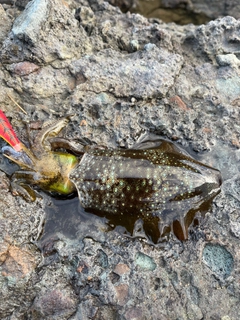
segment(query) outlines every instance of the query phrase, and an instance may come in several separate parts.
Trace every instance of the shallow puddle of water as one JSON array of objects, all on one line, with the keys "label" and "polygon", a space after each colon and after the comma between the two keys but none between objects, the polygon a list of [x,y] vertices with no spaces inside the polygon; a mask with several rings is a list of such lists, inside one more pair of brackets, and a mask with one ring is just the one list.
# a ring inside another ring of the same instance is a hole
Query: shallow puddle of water
[{"label": "shallow puddle of water", "polygon": [[197,25],[205,24],[211,20],[208,16],[203,13],[194,12],[186,8],[179,7],[173,8],[169,8],[162,6],[159,0],[148,1],[144,0],[138,0],[135,4],[130,10],[133,13],[138,13],[148,18],[156,18],[161,20],[167,23],[175,22],[176,24],[183,25],[189,24],[191,23]]},{"label": "shallow puddle of water", "polygon": [[220,171],[222,176],[223,182],[229,179],[230,179],[240,172],[240,149],[237,149],[228,145],[223,144],[222,142],[218,141],[212,149],[211,151],[202,154],[198,154],[194,157],[199,161],[202,162],[219,170]]},{"label": "shallow puddle of water", "polygon": [[89,213],[85,212],[80,205],[79,198],[76,196],[71,199],[64,199],[64,200],[52,198],[51,196],[50,203],[45,209],[46,213],[46,218],[43,230],[42,235],[38,243],[39,248],[43,250],[43,254],[48,251],[49,244],[63,235],[64,236],[69,239],[82,239],[85,237],[89,237],[99,241],[104,241],[105,233],[108,230],[107,221],[105,218],[101,218]]},{"label": "shallow puddle of water", "polygon": [[159,19],[167,23],[175,22],[176,24],[185,25],[191,23],[197,25],[205,24],[211,20],[205,13],[201,12],[194,12],[189,6],[182,3],[178,5],[176,3],[168,5],[164,4],[161,0],[152,0],[148,1],[144,0],[131,1],[127,0],[107,0],[114,6],[118,6],[121,10],[124,13],[128,12],[141,14],[147,18]]},{"label": "shallow puddle of water", "polygon": [[80,216],[78,212],[78,207],[79,201],[77,196],[72,199],[67,199],[63,200],[57,199],[52,198],[50,205],[46,207],[47,219],[44,228],[44,233],[42,237],[43,238],[51,234],[56,234],[61,231],[65,236],[71,239],[76,238],[77,233],[78,231],[78,227],[81,222]]}]

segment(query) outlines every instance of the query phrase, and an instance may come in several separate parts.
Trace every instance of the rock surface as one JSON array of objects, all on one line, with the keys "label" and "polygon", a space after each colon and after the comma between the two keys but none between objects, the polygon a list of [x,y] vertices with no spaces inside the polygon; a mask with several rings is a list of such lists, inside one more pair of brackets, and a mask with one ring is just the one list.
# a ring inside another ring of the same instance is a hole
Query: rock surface
[{"label": "rock surface", "polygon": [[[29,204],[19,197],[11,195],[8,177],[16,168],[0,155],[0,284],[1,291],[0,318],[4,320],[23,319],[102,319],[142,320],[147,319],[240,319],[239,296],[240,189],[239,178],[240,143],[239,34],[240,22],[233,17],[224,17],[198,27],[193,25],[182,26],[151,21],[137,14],[123,14],[119,9],[99,0],[79,1],[45,1],[33,0],[27,4],[23,12],[19,1],[13,9],[10,4],[0,5],[0,41],[0,107],[8,116],[20,137],[26,142],[27,137],[25,123],[33,122],[32,127],[37,128],[40,123],[69,113],[75,116],[65,132],[65,136],[78,142],[84,137],[87,141],[108,147],[131,147],[144,132],[152,132],[168,138],[185,147],[203,162],[221,170],[223,178],[222,192],[215,199],[211,210],[196,228],[191,228],[188,241],[180,242],[173,237],[167,242],[154,246],[141,239],[129,238],[118,230],[107,231],[103,220],[93,215],[85,217],[77,211],[78,199],[58,200],[42,193],[35,203]],[[9,96],[22,106],[27,114],[18,110]]]}]

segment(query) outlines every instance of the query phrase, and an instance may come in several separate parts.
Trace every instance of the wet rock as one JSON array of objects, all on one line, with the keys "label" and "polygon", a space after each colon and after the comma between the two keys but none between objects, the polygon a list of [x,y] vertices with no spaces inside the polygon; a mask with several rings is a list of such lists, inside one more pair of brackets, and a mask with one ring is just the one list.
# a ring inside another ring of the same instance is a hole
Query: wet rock
[{"label": "wet rock", "polygon": [[34,256],[30,251],[19,248],[15,246],[8,245],[6,249],[6,243],[4,243],[0,245],[0,250],[2,251],[0,254],[2,274],[3,276],[8,278],[12,278],[12,281],[16,281],[24,277],[29,274],[29,273],[35,269],[36,265],[35,257]]},{"label": "wet rock", "polygon": [[[0,108],[4,110],[24,142],[28,143],[25,122],[35,121],[31,135],[36,135],[42,123],[69,114],[75,115],[67,128],[62,134],[80,144],[83,138],[91,145],[95,143],[104,147],[131,147],[143,133],[152,132],[168,138],[183,146],[198,159],[221,170],[223,178],[222,192],[215,199],[211,209],[195,227],[189,228],[189,241],[181,242],[171,236],[168,242],[154,246],[140,237],[133,239],[120,228],[113,230],[106,220],[81,211],[78,199],[54,200],[49,195],[40,193],[35,203],[29,204],[20,198],[11,196],[10,176],[17,168],[6,159],[0,158],[0,167],[6,174],[0,173],[0,284],[2,295],[0,310],[0,319],[91,319],[139,319],[186,319],[210,319],[239,318],[239,211],[240,205],[239,168],[239,111],[239,21],[231,17],[221,18],[201,26],[180,26],[147,19],[138,14],[124,14],[103,1],[44,1],[32,0],[21,13],[19,0],[16,8],[4,5],[0,15],[3,19],[0,36],[3,45],[0,51]],[[27,111],[27,116],[16,108],[8,93]],[[165,1],[170,7],[175,1]],[[231,1],[225,8],[229,13]],[[12,29],[10,24],[18,16]],[[0,141],[1,147],[6,142]]]},{"label": "wet rock", "polygon": [[76,306],[76,302],[73,297],[71,297],[66,289],[62,288],[56,289],[49,289],[44,293],[42,293],[40,297],[35,298],[31,312],[33,319],[55,319],[66,318],[70,316],[74,311]]},{"label": "wet rock", "polygon": [[[116,307],[108,306],[98,306],[100,307],[93,308],[91,307],[87,315],[84,313],[80,313],[80,312],[74,317],[70,320],[77,319],[77,317],[89,317],[94,316],[96,320],[102,320],[113,319],[120,320],[120,318],[117,312],[117,308]],[[84,309],[85,310],[86,310],[85,306]]]}]

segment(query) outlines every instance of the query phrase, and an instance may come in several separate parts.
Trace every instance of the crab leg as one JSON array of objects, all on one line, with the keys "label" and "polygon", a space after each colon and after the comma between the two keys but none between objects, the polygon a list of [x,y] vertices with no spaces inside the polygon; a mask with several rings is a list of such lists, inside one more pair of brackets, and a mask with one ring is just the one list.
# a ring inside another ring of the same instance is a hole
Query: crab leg
[{"label": "crab leg", "polygon": [[0,112],[0,137],[1,137],[17,151],[18,151],[22,150],[23,146],[23,145],[19,140],[16,135],[10,123],[5,115],[1,109]]}]

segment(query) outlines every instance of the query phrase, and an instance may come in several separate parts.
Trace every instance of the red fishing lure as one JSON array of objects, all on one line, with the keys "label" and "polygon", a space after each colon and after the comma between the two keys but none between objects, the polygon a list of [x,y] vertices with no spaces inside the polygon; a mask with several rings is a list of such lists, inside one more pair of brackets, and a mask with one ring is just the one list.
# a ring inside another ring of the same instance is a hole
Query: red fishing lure
[{"label": "red fishing lure", "polygon": [[17,137],[10,123],[5,115],[1,109],[0,112],[0,137],[1,137],[17,151],[20,151],[22,148],[22,144]]}]

